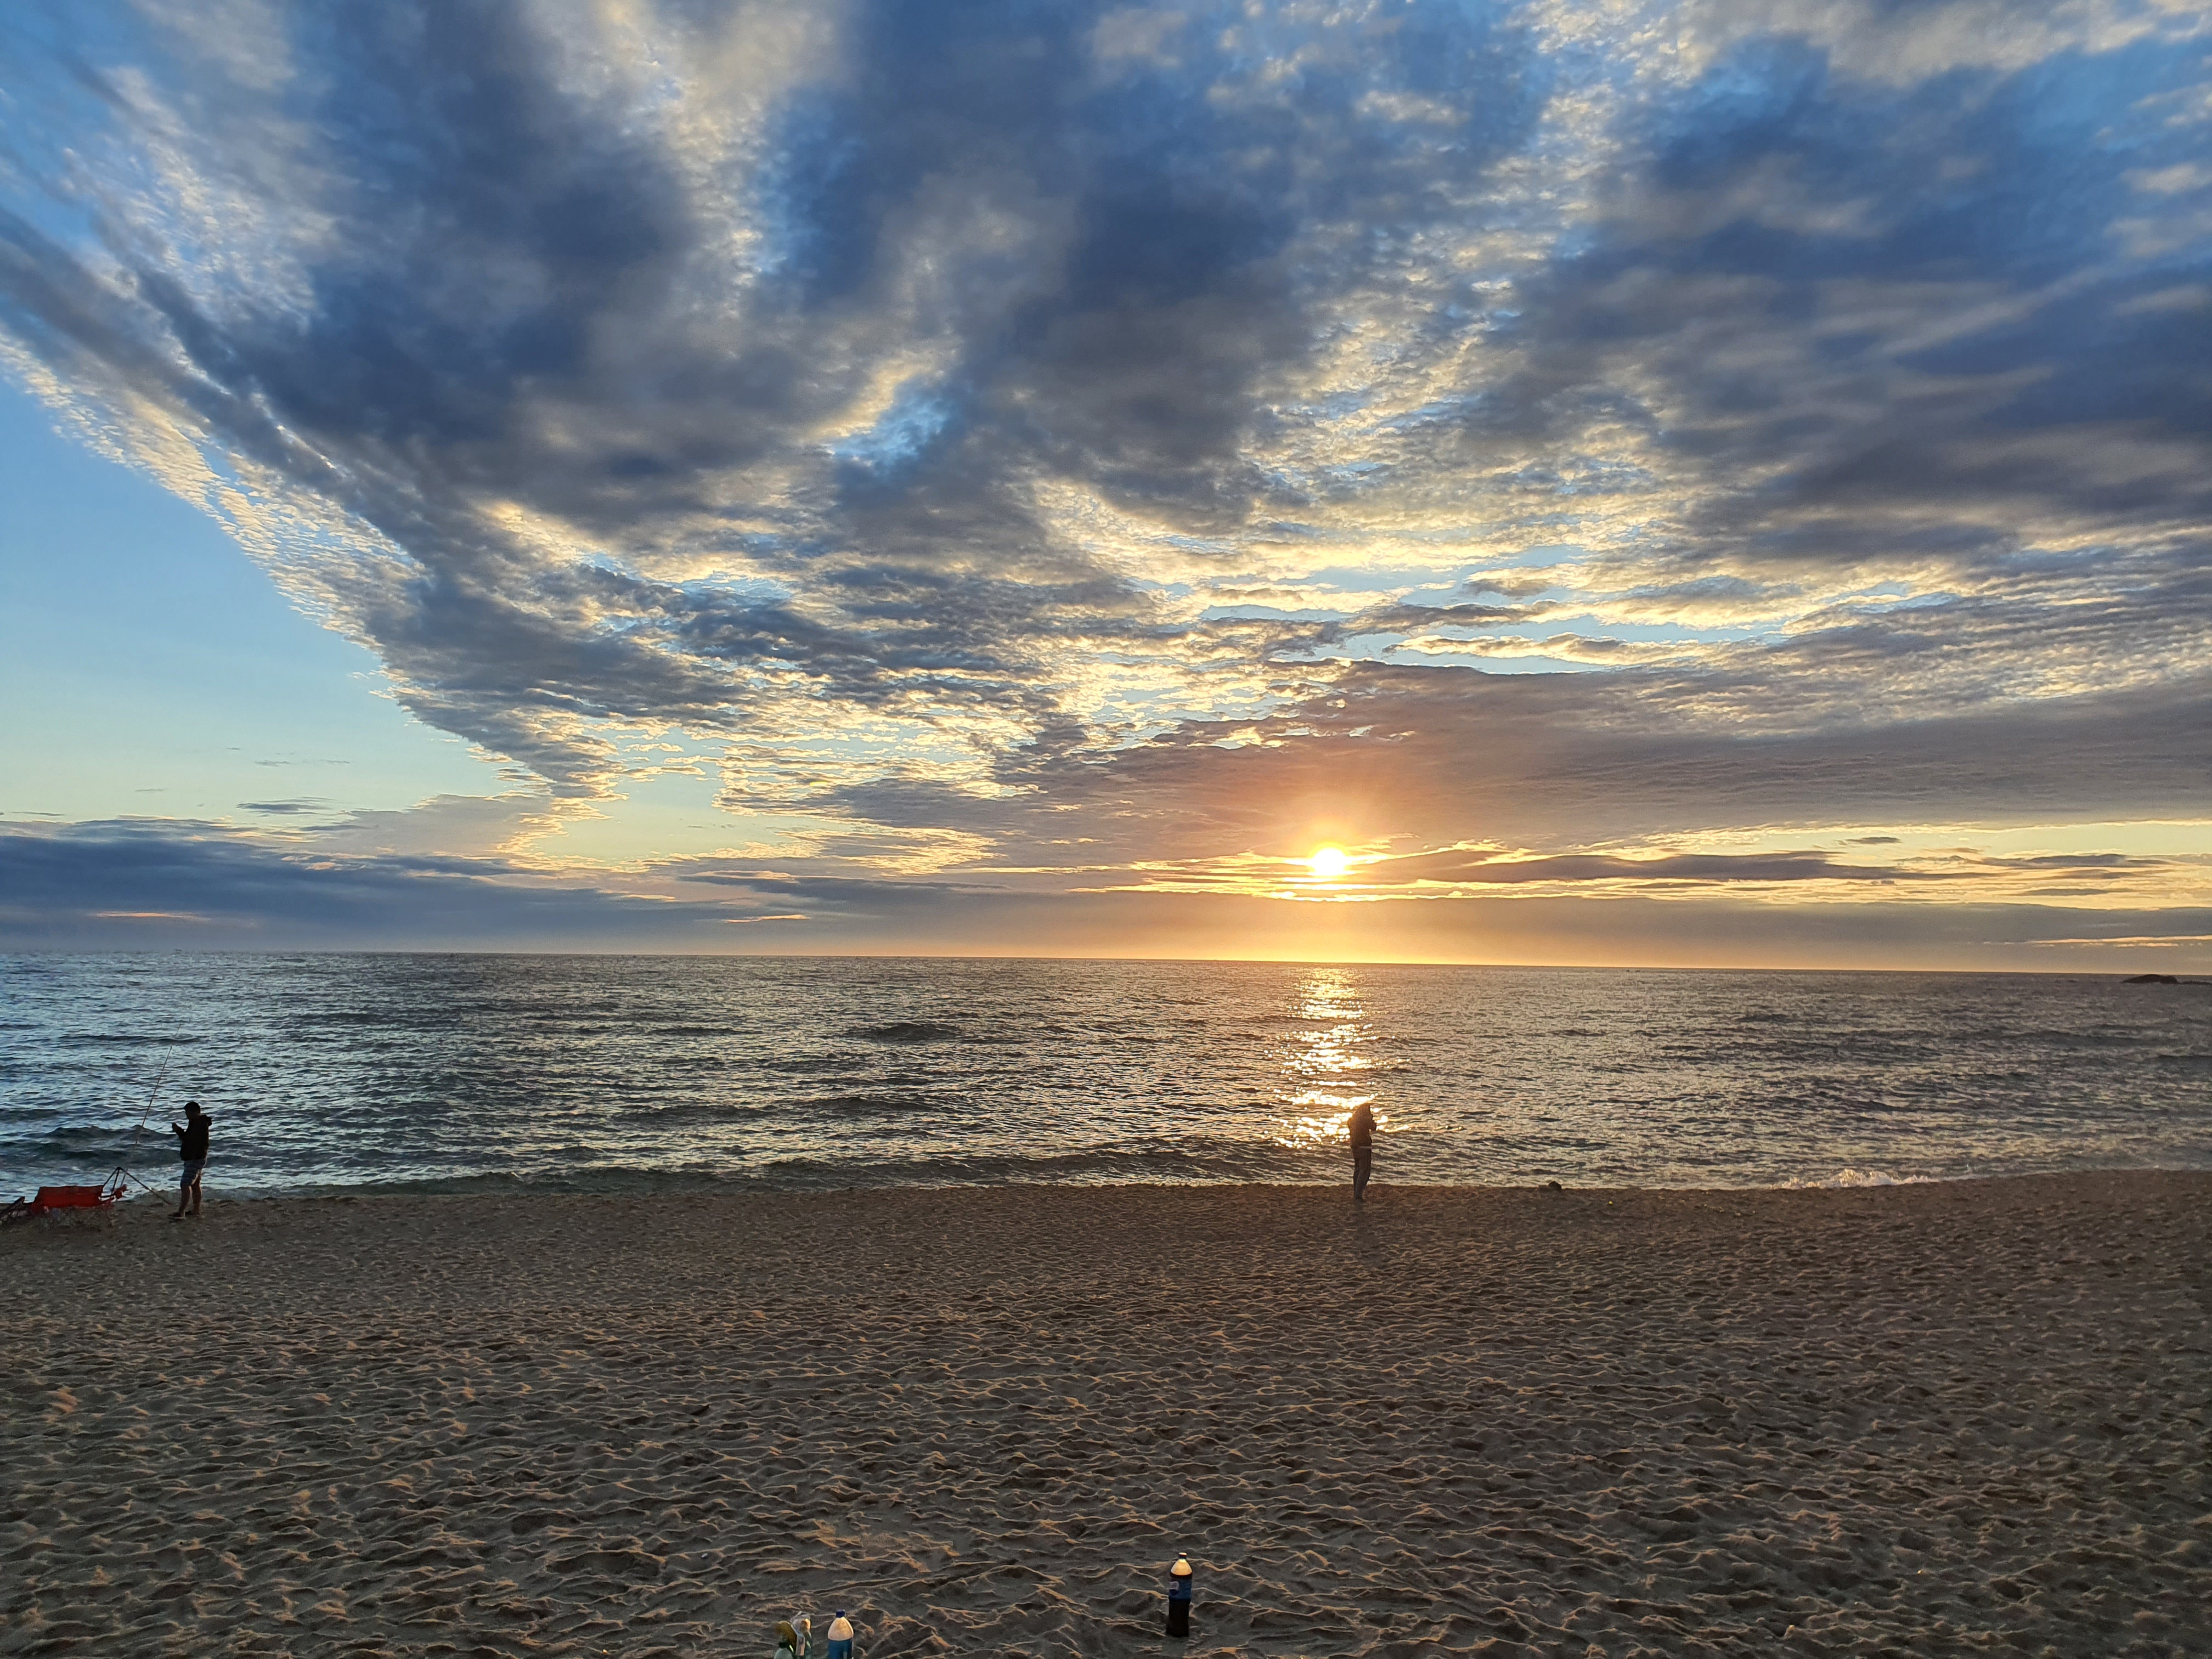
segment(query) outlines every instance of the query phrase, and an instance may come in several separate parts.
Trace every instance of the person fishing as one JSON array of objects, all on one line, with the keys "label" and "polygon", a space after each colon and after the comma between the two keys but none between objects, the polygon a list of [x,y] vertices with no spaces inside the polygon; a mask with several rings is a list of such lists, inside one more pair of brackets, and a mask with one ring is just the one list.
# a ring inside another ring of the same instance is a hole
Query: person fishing
[{"label": "person fishing", "polygon": [[170,1219],[181,1221],[188,1213],[194,1218],[200,1216],[202,1201],[201,1177],[207,1157],[212,1119],[203,1112],[198,1102],[186,1102],[186,1121],[181,1124],[172,1121],[172,1130],[179,1139],[179,1152],[181,1162],[179,1207]]}]

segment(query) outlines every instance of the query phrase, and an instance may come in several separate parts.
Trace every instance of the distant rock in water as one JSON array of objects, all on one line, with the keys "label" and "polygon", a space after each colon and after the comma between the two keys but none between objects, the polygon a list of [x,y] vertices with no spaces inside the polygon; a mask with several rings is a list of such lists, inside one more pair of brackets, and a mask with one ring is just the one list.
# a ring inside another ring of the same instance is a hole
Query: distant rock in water
[{"label": "distant rock in water", "polygon": [[2176,975],[2159,973],[2146,973],[2125,978],[2122,982],[2127,984],[2146,984],[2178,985],[2182,981]]},{"label": "distant rock in water", "polygon": [[893,1022],[887,1024],[858,1028],[851,1035],[876,1042],[917,1043],[957,1040],[962,1034],[957,1026],[931,1022]]}]

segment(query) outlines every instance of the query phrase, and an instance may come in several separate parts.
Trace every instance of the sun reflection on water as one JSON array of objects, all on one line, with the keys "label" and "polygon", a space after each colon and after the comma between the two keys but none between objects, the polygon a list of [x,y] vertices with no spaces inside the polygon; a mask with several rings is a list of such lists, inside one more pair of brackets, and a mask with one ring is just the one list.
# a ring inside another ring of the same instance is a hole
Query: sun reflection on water
[{"label": "sun reflection on water", "polygon": [[[1354,972],[1344,968],[1315,969],[1298,988],[1292,1018],[1298,1023],[1280,1049],[1284,1083],[1278,1097],[1285,1113],[1279,1121],[1278,1145],[1295,1147],[1346,1141],[1353,1110],[1376,1099],[1373,1091],[1360,1089],[1360,1073],[1372,1070],[1375,1062],[1367,1051],[1375,1040]],[[1378,1133],[1388,1127],[1388,1115],[1379,1110],[1374,1113]]]}]

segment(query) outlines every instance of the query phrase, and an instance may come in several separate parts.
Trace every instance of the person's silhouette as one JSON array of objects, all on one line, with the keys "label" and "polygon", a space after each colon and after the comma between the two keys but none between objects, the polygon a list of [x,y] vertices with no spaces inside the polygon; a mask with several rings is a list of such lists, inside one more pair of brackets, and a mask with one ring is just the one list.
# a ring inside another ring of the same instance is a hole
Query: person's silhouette
[{"label": "person's silhouette", "polygon": [[1375,1119],[1370,1105],[1363,1102],[1355,1109],[1349,1121],[1348,1132],[1353,1159],[1353,1195],[1356,1202],[1364,1202],[1364,1194],[1371,1174]]}]

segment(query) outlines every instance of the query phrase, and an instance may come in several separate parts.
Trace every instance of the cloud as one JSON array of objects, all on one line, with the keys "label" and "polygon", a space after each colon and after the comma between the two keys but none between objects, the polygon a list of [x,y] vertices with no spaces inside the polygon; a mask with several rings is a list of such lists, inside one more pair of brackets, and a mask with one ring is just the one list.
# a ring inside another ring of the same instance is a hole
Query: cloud
[{"label": "cloud", "polygon": [[[2095,933],[2084,932],[2081,910],[2028,901],[1900,905],[1875,898],[1799,908],[1729,897],[1710,884],[1715,872],[1596,900],[1527,890],[1508,900],[1294,905],[1244,894],[1024,890],[1019,883],[839,878],[704,862],[676,862],[653,873],[653,891],[622,891],[579,872],[551,873],[511,860],[331,854],[271,846],[242,832],[208,823],[144,820],[66,826],[0,825],[0,944],[17,950],[419,948],[1195,957],[1346,960],[1509,961],[1964,967],[2074,965],[2107,969],[2154,950],[2164,964],[2211,967],[2212,904],[2100,910]],[[1801,856],[1732,866],[1749,881],[1812,879],[1816,860]],[[1550,872],[1603,887],[1613,860]]]},{"label": "cloud", "polygon": [[1747,882],[1767,883],[1832,880],[1891,882],[1922,878],[1918,872],[1897,868],[1844,865],[1818,853],[1794,853],[1770,855],[1674,854],[1646,859],[1590,854],[1511,859],[1455,852],[1385,860],[1361,872],[1364,878],[1399,882],[1431,882],[1456,884],[1506,884],[1625,881],[1703,884]]},{"label": "cloud", "polygon": [[[1495,836],[1547,855],[1679,829],[1917,817],[2199,813],[2212,658],[2212,339],[2198,302],[2212,281],[2212,107],[2201,17],[2118,5],[2048,9],[1692,4],[1629,32],[1607,13],[1445,0],[1335,8],[811,4],[571,9],[514,3],[351,9],[46,7],[11,47],[33,116],[0,185],[0,327],[14,370],[88,434],[222,517],[296,600],[377,653],[406,708],[506,759],[532,803],[443,814],[477,853],[616,792],[671,733],[713,754],[732,810],[813,814],[865,843],[1041,867],[1073,824],[1121,859],[1221,858],[1332,813],[1421,848]],[[348,846],[367,859],[404,827],[359,823]]]},{"label": "cloud", "polygon": [[321,850],[276,847],[221,824],[143,819],[52,826],[0,825],[0,933],[14,948],[129,946],[169,940],[189,946],[271,948],[438,940],[457,945],[544,942],[580,943],[639,936],[679,941],[749,908],[741,903],[671,902],[617,892],[572,878],[552,878],[496,860],[451,858],[332,855]]},{"label": "cloud", "polygon": [[1035,784],[994,802],[959,805],[938,791],[857,784],[843,799],[852,812],[883,822],[935,822],[957,811],[1020,861],[1062,862],[1054,844],[1079,837],[1089,863],[1212,860],[1237,849],[1303,854],[1321,841],[1437,848],[1479,840],[1544,852],[1648,843],[1670,836],[1778,824],[1984,822],[2001,824],[2203,816],[2212,733],[2201,717],[2212,676],[2179,687],[2148,686],[2060,697],[1948,704],[1935,695],[1881,706],[1856,663],[1819,648],[1797,653],[1788,672],[1687,672],[1649,669],[1617,676],[1492,676],[1462,668],[1359,665],[1328,690],[1258,720],[1188,723],[1110,756],[1036,756],[1016,780]]}]

